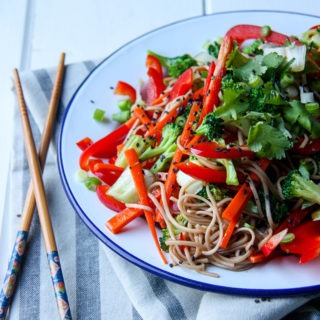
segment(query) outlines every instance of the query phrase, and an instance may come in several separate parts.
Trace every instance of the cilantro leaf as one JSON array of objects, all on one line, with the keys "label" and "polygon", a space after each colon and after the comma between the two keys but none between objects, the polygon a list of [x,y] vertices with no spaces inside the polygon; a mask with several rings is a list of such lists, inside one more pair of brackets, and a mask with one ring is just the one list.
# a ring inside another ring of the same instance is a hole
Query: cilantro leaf
[{"label": "cilantro leaf", "polygon": [[251,76],[261,76],[267,71],[267,67],[262,64],[264,57],[260,55],[257,55],[256,57],[250,60],[245,64],[238,68],[234,69],[234,73],[235,77],[239,79],[239,80],[248,81],[253,77]]},{"label": "cilantro leaf", "polygon": [[285,151],[292,147],[292,143],[288,136],[286,132],[285,132],[264,122],[259,121],[259,122],[251,126],[249,131],[247,143],[249,148],[255,152],[257,152],[259,156],[264,157],[271,159],[281,159],[285,157]]}]

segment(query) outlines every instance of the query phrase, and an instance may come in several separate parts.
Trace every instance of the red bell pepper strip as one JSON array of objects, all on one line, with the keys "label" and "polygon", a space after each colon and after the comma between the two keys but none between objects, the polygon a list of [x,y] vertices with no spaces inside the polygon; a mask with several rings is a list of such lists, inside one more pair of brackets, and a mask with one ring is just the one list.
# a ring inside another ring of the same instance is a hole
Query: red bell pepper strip
[{"label": "red bell pepper strip", "polygon": [[307,143],[305,147],[301,148],[299,146],[301,145],[302,139],[299,139],[299,142],[294,145],[293,147],[293,151],[298,154],[306,156],[315,154],[320,152],[320,139],[312,139]]},{"label": "red bell pepper strip", "polygon": [[93,142],[89,137],[86,137],[82,139],[76,143],[76,144],[80,149],[81,150],[83,151],[89,147]]},{"label": "red bell pepper strip", "polygon": [[107,192],[110,187],[107,185],[98,185],[96,188],[96,192],[99,199],[105,206],[111,210],[118,212],[119,212],[125,209],[126,208],[125,204],[121,202],[113,197],[107,194]]},{"label": "red bell pepper strip", "polygon": [[192,89],[193,72],[191,68],[185,70],[179,77],[175,83],[169,95],[169,102],[175,99],[180,96],[184,95],[185,94],[190,90]]},{"label": "red bell pepper strip", "polygon": [[132,103],[135,103],[136,99],[136,91],[134,87],[133,87],[129,84],[123,81],[118,81],[114,91],[115,94],[128,96]]},{"label": "red bell pepper strip", "polygon": [[319,256],[320,254],[320,221],[315,221],[309,220],[291,231],[295,236],[294,240],[291,243],[281,244],[281,249],[288,253],[296,254],[300,255],[300,259],[299,263],[304,263],[309,261]]},{"label": "red bell pepper strip", "polygon": [[153,69],[163,77],[162,65],[161,64],[158,58],[152,55],[148,54],[146,60],[146,67],[149,69]]},{"label": "red bell pepper strip", "polygon": [[182,162],[177,165],[178,169],[196,179],[198,179],[206,182],[217,183],[225,183],[226,181],[226,171],[222,170],[216,170],[200,166],[190,162]]},{"label": "red bell pepper strip", "polygon": [[210,65],[207,77],[205,82],[204,89],[205,94],[208,91],[210,83],[214,73],[214,71],[216,67],[216,65],[214,61],[212,61]]},{"label": "red bell pepper strip", "polygon": [[288,229],[284,229],[278,233],[276,233],[273,235],[271,237],[261,248],[261,250],[266,257],[270,255],[278,246],[288,232]]},{"label": "red bell pepper strip", "polygon": [[110,186],[114,184],[117,180],[123,171],[124,169],[113,164],[107,163],[95,163],[90,171],[99,178],[105,183]]},{"label": "red bell pepper strip", "polygon": [[79,161],[81,169],[88,171],[89,167],[88,166],[88,161],[90,157],[110,158],[116,155],[117,149],[117,145],[120,144],[133,125],[136,119],[135,117],[131,117],[127,122],[123,124],[113,131],[104,137],[97,141],[91,145],[86,149],[84,151],[81,155]]},{"label": "red bell pepper strip", "polygon": [[154,69],[150,67],[147,73],[149,77],[149,78],[146,89],[146,93],[144,97],[144,100],[149,104],[156,100],[164,90],[165,89],[165,85],[163,81],[163,76]]},{"label": "red bell pepper strip", "polygon": [[244,157],[252,157],[256,155],[253,151],[239,147],[224,147],[215,142],[202,142],[190,148],[191,153],[195,154],[196,155],[208,158],[212,158],[216,159],[221,158],[228,159],[232,159]]},{"label": "red bell pepper strip", "polygon": [[303,209],[300,207],[296,209],[290,214],[286,217],[284,221],[276,228],[275,232],[277,233],[287,228],[288,228],[289,231],[294,228],[298,226],[307,216],[307,215],[313,211],[315,206],[314,205]]},{"label": "red bell pepper strip", "polygon": [[245,40],[257,39],[261,38],[262,39],[269,42],[281,45],[285,45],[288,40],[298,45],[301,44],[296,38],[290,37],[284,34],[271,30],[270,34],[266,37],[261,36],[261,26],[242,24],[241,25],[237,25],[228,30],[227,35],[229,37],[234,41],[236,41],[240,46]]}]

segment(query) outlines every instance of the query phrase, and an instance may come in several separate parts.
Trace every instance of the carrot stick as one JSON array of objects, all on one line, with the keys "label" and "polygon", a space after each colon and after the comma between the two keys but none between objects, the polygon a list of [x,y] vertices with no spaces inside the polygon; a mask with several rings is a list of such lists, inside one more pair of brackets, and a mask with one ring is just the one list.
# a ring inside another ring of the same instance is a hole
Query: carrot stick
[{"label": "carrot stick", "polygon": [[146,126],[147,131],[152,130],[154,126],[152,123],[152,121],[149,117],[148,115],[143,108],[139,107],[136,107],[133,112],[135,117],[139,118],[140,122]]},{"label": "carrot stick", "polygon": [[180,138],[180,143],[182,146],[186,146],[186,144],[188,141],[192,133],[192,129],[197,120],[198,113],[200,109],[201,105],[200,103],[196,102],[194,102],[191,108],[184,128]]},{"label": "carrot stick", "polygon": [[[143,170],[141,165],[137,154],[135,150],[131,148],[125,151],[125,156],[127,160],[136,189],[140,199],[141,204],[146,206],[150,206],[150,201],[148,195],[147,188],[145,184],[144,175]],[[153,218],[153,213],[147,210],[143,210],[150,230],[159,253],[164,263],[167,264],[167,261],[161,249],[158,239]]]},{"label": "carrot stick", "polygon": [[105,225],[111,232],[115,234],[120,232],[124,226],[125,226],[132,221],[143,214],[143,210],[142,209],[134,208],[125,208],[125,209],[119,212],[111,218],[105,223]]},{"label": "carrot stick", "polygon": [[221,83],[222,79],[226,72],[226,64],[228,56],[232,49],[233,43],[231,37],[225,36],[221,45],[218,58],[217,63],[215,67],[213,75],[210,80],[207,92],[205,92],[205,97],[204,104],[201,115],[200,114],[199,125],[203,121],[204,117],[209,113],[213,111],[216,106],[218,106],[219,99],[218,95],[221,87]]},{"label": "carrot stick", "polygon": [[[239,190],[222,214],[222,218],[223,218],[229,221],[229,224],[225,232],[221,245],[222,248],[226,248],[235,227],[240,218],[242,212],[245,207],[252,196],[252,192],[250,187],[248,184],[244,183]],[[270,162],[270,160],[264,158],[259,161],[261,169],[266,170]],[[258,177],[253,173],[251,173],[250,176],[253,181],[259,181]]]},{"label": "carrot stick", "polygon": [[160,96],[153,101],[152,101],[151,105],[153,106],[161,103],[162,101],[163,103],[164,98],[168,96],[170,94],[171,90],[169,91],[168,91],[162,94],[160,94]]}]

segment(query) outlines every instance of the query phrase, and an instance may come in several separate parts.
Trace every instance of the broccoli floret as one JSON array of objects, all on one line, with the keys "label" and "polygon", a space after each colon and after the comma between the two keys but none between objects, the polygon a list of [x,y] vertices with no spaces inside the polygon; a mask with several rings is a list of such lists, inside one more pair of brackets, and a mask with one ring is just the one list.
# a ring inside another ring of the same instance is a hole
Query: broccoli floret
[{"label": "broccoli floret", "polygon": [[177,137],[181,134],[182,129],[180,126],[175,123],[172,123],[165,125],[162,131],[162,139],[159,145],[155,147],[150,147],[144,151],[140,158],[141,161],[144,161],[148,159],[162,154],[168,150],[176,141]]},{"label": "broccoli floret", "polygon": [[[163,236],[159,237],[160,246],[163,251],[168,252],[169,250],[169,248],[166,243],[166,240],[171,238],[168,228],[165,228],[160,231],[162,231],[162,235]],[[178,214],[175,218],[178,223],[183,226],[186,226],[187,224],[187,220],[180,214]],[[179,229],[173,226],[172,227],[172,228],[174,235],[178,235],[182,232]]]},{"label": "broccoli floret", "polygon": [[225,167],[226,171],[226,184],[229,185],[235,185],[235,186],[239,185],[239,183],[236,170],[232,159],[216,159],[216,161],[220,163]]},{"label": "broccoli floret", "polygon": [[[211,193],[216,201],[220,201],[226,197],[228,196],[228,194],[229,190],[221,188],[211,183],[209,183],[209,188]],[[201,196],[206,199],[209,199],[208,196],[206,189],[206,187],[203,187],[198,193],[199,196]]]},{"label": "broccoli floret", "polygon": [[165,171],[168,168],[171,161],[173,157],[177,147],[176,143],[174,143],[160,156],[156,162],[152,167],[150,170],[154,174],[161,171]]},{"label": "broccoli floret", "polygon": [[125,144],[120,153],[119,153],[117,158],[115,164],[116,165],[123,168],[127,167],[127,162],[124,154],[125,150],[132,148],[135,149],[136,152],[139,156],[149,145],[149,144],[145,138],[139,135],[131,135],[128,140]]},{"label": "broccoli floret", "polygon": [[203,121],[199,127],[197,128],[196,133],[199,135],[205,135],[209,140],[213,140],[217,138],[220,138],[222,134],[223,125],[223,121],[221,118],[217,117],[215,113],[213,112],[205,116],[204,120]]},{"label": "broccoli floret", "polygon": [[282,185],[282,193],[285,199],[301,198],[312,203],[320,204],[320,187],[311,180],[306,178],[297,170],[291,170],[285,178]]},{"label": "broccoli floret", "polygon": [[188,54],[185,54],[181,56],[171,57],[166,57],[155,53],[151,51],[148,51],[148,55],[149,54],[155,57],[160,61],[161,65],[167,68],[169,75],[175,78],[178,78],[184,71],[193,66],[197,66],[197,61]]},{"label": "broccoli floret", "polygon": [[221,46],[221,44],[216,41],[213,42],[208,44],[207,46],[207,50],[208,54],[214,56],[212,57],[218,58],[219,51]]}]

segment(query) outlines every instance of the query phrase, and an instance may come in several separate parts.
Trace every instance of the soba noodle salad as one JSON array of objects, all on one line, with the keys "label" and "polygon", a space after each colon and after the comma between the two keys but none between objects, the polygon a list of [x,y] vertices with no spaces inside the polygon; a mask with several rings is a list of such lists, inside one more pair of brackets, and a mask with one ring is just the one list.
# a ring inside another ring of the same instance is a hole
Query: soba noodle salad
[{"label": "soba noodle salad", "polygon": [[[222,38],[206,42],[202,51],[196,57],[184,52],[181,56],[168,57],[160,52],[149,51],[146,55],[146,79],[138,89],[123,81],[117,83],[113,92],[120,95],[118,103],[119,111],[111,116],[120,123],[117,129],[95,142],[87,137],[76,143],[81,150],[80,160],[81,176],[86,186],[95,192],[102,203],[115,213],[106,220],[106,228],[113,233],[126,232],[126,225],[142,215],[145,219],[163,262],[215,276],[210,265],[237,271],[246,269],[280,255],[296,255],[301,263],[317,258],[320,252],[320,121],[320,27],[314,26],[299,36],[290,36],[279,33],[268,26],[238,25],[231,28]],[[96,110],[94,117],[100,121],[104,116],[102,110]]]}]

